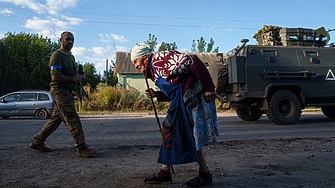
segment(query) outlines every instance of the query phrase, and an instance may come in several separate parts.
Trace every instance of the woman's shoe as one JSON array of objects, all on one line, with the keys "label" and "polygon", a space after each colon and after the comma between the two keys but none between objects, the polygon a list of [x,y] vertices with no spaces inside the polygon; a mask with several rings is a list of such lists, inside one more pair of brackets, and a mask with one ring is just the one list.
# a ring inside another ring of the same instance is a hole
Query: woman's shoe
[{"label": "woman's shoe", "polygon": [[211,175],[209,171],[206,173],[200,173],[194,178],[186,182],[185,183],[186,186],[191,187],[202,187],[210,184],[211,182],[212,184],[212,173]]},{"label": "woman's shoe", "polygon": [[167,172],[161,169],[159,173],[155,174],[152,175],[154,176],[149,177],[145,177],[144,180],[145,183],[152,184],[170,183],[172,182],[172,177],[170,172]]}]

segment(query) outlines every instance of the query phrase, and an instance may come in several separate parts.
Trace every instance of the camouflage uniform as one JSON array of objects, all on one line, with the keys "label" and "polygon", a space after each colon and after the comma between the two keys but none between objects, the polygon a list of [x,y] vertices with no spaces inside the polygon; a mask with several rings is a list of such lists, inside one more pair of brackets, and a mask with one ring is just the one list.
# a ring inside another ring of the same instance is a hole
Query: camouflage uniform
[{"label": "camouflage uniform", "polygon": [[63,121],[66,127],[69,131],[75,142],[75,146],[76,146],[85,142],[84,132],[83,131],[81,122],[75,108],[70,91],[64,88],[60,87],[51,87],[50,92],[54,101],[55,108],[51,117],[49,121],[47,122],[39,133],[34,136],[39,139],[44,140],[50,135],[58,128],[62,121]]},{"label": "camouflage uniform", "polygon": [[[55,108],[51,117],[47,123],[44,126],[41,131],[34,136],[33,143],[29,146],[42,152],[50,151],[50,148],[46,148],[44,145],[44,142],[48,136],[50,136],[59,126],[63,122],[73,138],[75,143],[75,147],[79,150],[88,150],[93,152],[93,150],[89,150],[86,146],[85,142],[85,138],[81,122],[78,114],[76,111],[72,98],[71,91],[75,86],[75,82],[61,83],[56,82],[52,81],[50,85],[51,87],[50,92],[52,96],[54,103]],[[57,49],[51,56],[49,65],[51,70],[51,74],[56,75],[74,76],[76,74],[75,61],[73,54],[66,54]]]}]

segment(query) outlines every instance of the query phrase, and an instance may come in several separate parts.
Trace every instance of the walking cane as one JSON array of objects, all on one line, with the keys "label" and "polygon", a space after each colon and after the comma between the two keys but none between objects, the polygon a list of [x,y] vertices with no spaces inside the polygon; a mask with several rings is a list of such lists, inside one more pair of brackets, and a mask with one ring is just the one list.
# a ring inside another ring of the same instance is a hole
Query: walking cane
[{"label": "walking cane", "polygon": [[[158,125],[158,130],[160,133],[162,137],[162,131],[161,133],[162,129],[161,131],[161,126],[158,115],[157,116],[157,112],[152,96],[151,99],[150,97],[151,101],[154,111],[156,119],[156,121]],[[144,76],[148,90],[150,88],[148,82],[147,78]],[[174,173],[174,169],[172,165],[171,164],[171,169],[173,175]]]}]

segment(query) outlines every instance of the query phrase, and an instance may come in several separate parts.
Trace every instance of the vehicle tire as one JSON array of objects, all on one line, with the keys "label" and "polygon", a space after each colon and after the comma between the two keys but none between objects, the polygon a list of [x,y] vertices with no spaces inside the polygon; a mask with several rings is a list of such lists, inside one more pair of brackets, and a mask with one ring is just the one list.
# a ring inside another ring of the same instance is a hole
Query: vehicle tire
[{"label": "vehicle tire", "polygon": [[330,118],[335,118],[335,106],[324,106],[320,108],[322,109],[321,110],[324,115]]},{"label": "vehicle tire", "polygon": [[48,112],[44,109],[38,109],[36,112],[36,117],[39,119],[46,119],[48,116]]},{"label": "vehicle tire", "polygon": [[1,116],[2,119],[9,119],[9,116]]},{"label": "vehicle tire", "polygon": [[301,115],[302,104],[298,97],[293,92],[285,90],[281,90],[277,92],[271,97],[269,104],[269,110],[267,111],[267,115],[269,119],[270,120],[274,123],[280,125],[285,125],[292,124],[296,123],[299,119]]},{"label": "vehicle tire", "polygon": [[236,112],[239,118],[245,121],[256,121],[260,119],[262,115],[263,114],[257,113],[259,112],[255,109],[251,108],[239,108],[235,110],[237,111]]}]

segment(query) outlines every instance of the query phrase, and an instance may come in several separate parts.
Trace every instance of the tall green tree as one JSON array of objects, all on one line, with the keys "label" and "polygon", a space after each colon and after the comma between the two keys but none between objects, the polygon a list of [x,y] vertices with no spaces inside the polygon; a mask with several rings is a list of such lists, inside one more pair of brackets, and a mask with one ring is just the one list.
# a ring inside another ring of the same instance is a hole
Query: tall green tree
[{"label": "tall green tree", "polygon": [[17,34],[9,32],[1,39],[0,52],[0,90],[2,93],[7,93],[13,91],[25,89],[38,89],[49,90],[50,77],[49,62],[50,57],[53,52],[61,46],[58,42],[52,42],[50,39],[34,34],[21,33]]},{"label": "tall green tree", "polygon": [[205,48],[207,43],[206,42],[204,38],[203,37],[199,37],[201,38],[197,40],[198,44],[197,46],[198,52],[205,52]]},{"label": "tall green tree", "polygon": [[[82,84],[85,85],[89,84],[91,88],[94,88],[94,90],[100,81],[99,78],[99,74],[96,73],[96,70],[93,63],[85,62],[87,63],[83,64],[83,69],[85,73],[85,79],[82,80]],[[82,64],[81,62],[80,64]]]},{"label": "tall green tree", "polygon": [[158,51],[173,50],[177,50],[178,48],[175,42],[171,43],[168,43],[162,42],[158,50]]},{"label": "tall green tree", "polygon": [[5,89],[3,85],[4,85],[5,81],[5,77],[6,77],[5,75],[7,64],[8,61],[6,60],[5,51],[6,51],[5,48],[4,43],[2,38],[0,41],[0,96],[2,96],[2,95],[7,93],[9,91],[5,91]]},{"label": "tall green tree", "polygon": [[201,38],[197,40],[197,45],[194,39],[192,42],[192,44],[191,51],[194,52],[197,50],[197,52],[209,52],[218,53],[219,49],[217,46],[213,51],[214,42],[213,38],[210,38],[210,42],[208,44],[203,37],[199,37]]},{"label": "tall green tree", "polygon": [[156,35],[153,35],[149,34],[149,38],[146,43],[153,49],[155,49],[155,48],[157,44],[157,37],[154,36]]},{"label": "tall green tree", "polygon": [[191,49],[191,51],[194,52],[196,51],[196,46],[197,46],[194,39],[192,42]]}]

